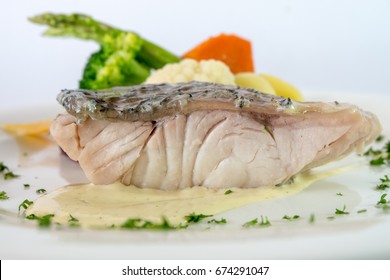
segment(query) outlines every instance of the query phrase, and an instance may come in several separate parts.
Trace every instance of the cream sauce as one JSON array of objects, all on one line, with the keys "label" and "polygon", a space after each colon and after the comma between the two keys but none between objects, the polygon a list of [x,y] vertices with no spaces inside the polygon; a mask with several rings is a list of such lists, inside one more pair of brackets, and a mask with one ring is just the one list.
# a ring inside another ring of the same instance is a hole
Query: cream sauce
[{"label": "cream sauce", "polygon": [[301,191],[317,180],[339,173],[343,169],[337,169],[318,173],[308,172],[297,176],[292,184],[276,187],[263,187],[252,189],[240,189],[230,188],[233,192],[229,194],[225,194],[226,189],[213,190],[202,187],[197,187],[176,191],[166,191],[150,189],[141,189],[134,186],[127,186],[117,183],[106,185],[96,185],[90,184],[65,186],[38,198],[26,211],[26,215],[34,214],[39,217],[49,214],[54,214],[52,222],[62,224],[68,224],[71,216],[77,219],[82,227],[108,227],[114,225],[118,226],[124,223],[128,218],[139,218],[155,222],[160,222],[162,217],[166,217],[171,224],[176,225],[184,221],[184,217],[192,213],[214,215],[232,209],[257,202],[295,194]]}]

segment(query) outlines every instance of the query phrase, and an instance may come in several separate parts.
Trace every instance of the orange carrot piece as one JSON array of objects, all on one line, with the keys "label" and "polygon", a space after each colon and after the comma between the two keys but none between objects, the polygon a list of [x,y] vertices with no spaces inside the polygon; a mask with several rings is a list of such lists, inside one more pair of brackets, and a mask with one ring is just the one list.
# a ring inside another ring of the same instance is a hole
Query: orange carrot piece
[{"label": "orange carrot piece", "polygon": [[254,66],[252,52],[251,42],[235,35],[225,34],[221,34],[215,37],[212,37],[193,48],[182,56],[184,58],[191,58],[196,60],[215,59],[224,62],[234,74],[241,72],[254,72]]}]

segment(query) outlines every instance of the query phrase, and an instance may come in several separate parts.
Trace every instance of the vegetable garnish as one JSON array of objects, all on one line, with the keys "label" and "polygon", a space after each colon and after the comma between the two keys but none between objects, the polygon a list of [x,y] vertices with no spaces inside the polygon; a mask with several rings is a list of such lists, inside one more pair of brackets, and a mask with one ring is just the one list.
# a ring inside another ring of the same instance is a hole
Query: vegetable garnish
[{"label": "vegetable garnish", "polygon": [[390,179],[387,174],[386,176],[385,174],[384,178],[380,178],[381,183],[376,186],[376,190],[385,190],[389,188],[390,188]]},{"label": "vegetable garnish", "polygon": [[336,195],[341,196],[343,196],[343,194],[339,192],[340,193],[336,193]]},{"label": "vegetable garnish", "polygon": [[367,212],[367,209],[360,209],[362,210],[358,210],[357,213],[359,214]]},{"label": "vegetable garnish", "polygon": [[250,227],[254,226],[258,224],[258,218],[256,218],[243,224],[243,227]]},{"label": "vegetable garnish", "polygon": [[[366,156],[371,156],[372,158],[369,162],[371,166],[375,166],[390,165],[390,141],[387,141],[383,146],[381,149],[375,149],[371,147],[363,154]],[[376,142],[381,142],[384,138],[384,136],[378,136],[377,141],[380,137],[380,140]]]},{"label": "vegetable garnish", "polygon": [[68,225],[72,227],[78,227],[80,226],[79,221],[78,219],[74,217],[71,214],[69,215],[70,217],[68,221]]},{"label": "vegetable garnish", "polygon": [[382,135],[378,136],[375,140],[375,142],[380,142],[384,140],[384,135]]},{"label": "vegetable garnish", "polygon": [[35,193],[39,194],[43,194],[47,192],[45,189],[39,189],[35,191],[37,192]]},{"label": "vegetable garnish", "polygon": [[78,219],[74,217],[70,214],[69,216],[71,217],[69,219],[68,222],[79,222],[79,220]]},{"label": "vegetable garnish", "polygon": [[295,215],[291,217],[292,216],[285,215],[281,218],[289,221],[291,221],[296,220],[300,218],[300,216],[299,215]]},{"label": "vegetable garnish", "polygon": [[258,226],[262,227],[266,227],[271,226],[271,225],[270,221],[269,221],[267,216],[263,217],[264,216],[261,216],[261,220],[259,223],[258,218],[256,218],[250,221],[243,224],[242,226],[247,228],[248,227]]},{"label": "vegetable garnish", "polygon": [[0,194],[0,200],[5,200],[9,199],[9,197],[5,191],[1,191]]},{"label": "vegetable garnish", "polygon": [[29,187],[30,189],[30,184],[23,184],[24,188],[28,189]]},{"label": "vegetable garnish", "polygon": [[315,216],[312,212],[312,214],[310,214],[309,221],[310,224],[314,224],[315,220]]},{"label": "vegetable garnish", "polygon": [[11,171],[4,173],[3,176],[4,180],[7,180],[20,177],[21,176],[14,173]]},{"label": "vegetable garnish", "polygon": [[33,205],[33,202],[27,199],[25,199],[18,207],[18,209],[19,213],[22,207],[25,211],[32,203]]},{"label": "vegetable garnish", "polygon": [[233,73],[246,72],[254,72],[254,67],[251,43],[247,40],[235,35],[229,34],[220,34],[220,35],[207,39],[183,55],[183,58],[191,58],[197,60],[202,60],[213,59],[221,61],[228,65],[230,69]]},{"label": "vegetable garnish", "polygon": [[386,194],[382,194],[379,200],[376,205],[383,205],[388,203],[388,202],[385,197],[388,195]]},{"label": "vegetable garnish", "polygon": [[337,215],[347,215],[350,213],[344,210],[346,210],[346,206],[344,205],[342,210],[336,208],[335,213]]},{"label": "vegetable garnish", "polygon": [[7,166],[2,162],[0,162],[0,173],[4,173],[2,172],[7,171],[9,170],[8,166]]},{"label": "vegetable garnish", "polygon": [[7,166],[2,162],[0,162],[0,174],[4,174],[3,175],[4,180],[7,180],[20,177],[20,175],[18,175],[10,171],[9,167]]},{"label": "vegetable garnish", "polygon": [[228,223],[227,222],[225,218],[221,218],[220,220],[213,219],[207,222],[208,223],[224,224]]},{"label": "vegetable garnish", "polygon": [[1,127],[7,132],[17,136],[24,136],[31,135],[29,136],[46,134],[49,132],[49,128],[52,122],[52,120],[46,120],[42,121],[34,122],[19,124],[6,124]]},{"label": "vegetable garnish", "polygon": [[42,216],[37,216],[33,214],[31,214],[27,216],[26,215],[26,219],[33,220],[37,220],[40,227],[48,227],[50,226],[52,221],[51,220],[54,216],[54,214],[50,214]]},{"label": "vegetable garnish", "polygon": [[71,15],[46,13],[29,18],[32,22],[49,26],[43,35],[52,36],[73,37],[86,40],[92,40],[96,42],[100,45],[100,50],[91,55],[84,69],[83,76],[78,87],[85,89],[102,89],[117,86],[133,85],[142,83],[149,75],[151,69],[158,69],[169,63],[179,62],[179,58],[166,50],[150,42],[133,32],[127,32],[97,21],[91,17],[83,14],[69,14]]},{"label": "vegetable garnish", "polygon": [[184,217],[188,224],[189,223],[197,223],[204,219],[208,217],[212,217],[214,215],[210,215],[198,214],[193,213],[189,215]]},{"label": "vegetable garnish", "polygon": [[229,195],[229,194],[233,193],[233,191],[229,189],[230,190],[226,190],[224,193],[225,195]]},{"label": "vegetable garnish", "polygon": [[157,223],[146,220],[145,220],[138,218],[131,218],[129,219],[119,227],[123,228],[121,229],[126,229],[137,230],[141,229],[162,230],[169,230],[182,228],[187,226],[184,226],[180,225],[176,227],[176,226],[171,225],[165,217],[162,217],[162,219],[161,223]]}]

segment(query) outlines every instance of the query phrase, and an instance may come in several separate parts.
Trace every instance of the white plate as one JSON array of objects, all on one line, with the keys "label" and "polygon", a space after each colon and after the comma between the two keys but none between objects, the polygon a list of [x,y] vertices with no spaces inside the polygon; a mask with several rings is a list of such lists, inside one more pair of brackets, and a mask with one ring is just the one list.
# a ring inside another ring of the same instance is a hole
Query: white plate
[{"label": "white plate", "polygon": [[[374,207],[382,193],[374,189],[380,178],[385,174],[390,175],[389,168],[370,168],[365,157],[351,156],[336,164],[345,165],[356,162],[366,163],[359,168],[316,182],[297,195],[251,205],[223,213],[215,218],[225,217],[229,222],[225,225],[218,225],[208,228],[207,224],[197,225],[186,230],[162,232],[136,231],[67,229],[39,229],[34,222],[27,221],[18,215],[18,205],[25,199],[33,200],[38,197],[35,190],[43,188],[49,191],[64,185],[86,181],[79,167],[61,154],[57,146],[41,140],[29,141],[27,146],[15,138],[0,131],[0,161],[4,162],[14,172],[21,175],[20,178],[5,181],[0,178],[0,191],[6,191],[11,199],[0,201],[0,259],[179,259],[361,259],[390,257],[390,242],[385,241],[390,234],[390,213]],[[388,109],[390,98],[384,95],[363,95],[310,93],[305,95],[313,99],[349,101],[377,113],[384,126],[384,134],[390,136],[390,130],[386,123],[390,116]],[[61,109],[57,104],[51,104],[43,106],[28,108],[10,108],[0,112],[0,124],[11,122],[26,122],[54,117]],[[268,217],[272,226],[265,228],[243,229],[241,224],[262,215]],[[349,215],[334,215],[336,208],[340,209],[345,205]],[[292,216],[299,215],[299,220],[290,222],[282,219],[285,214]],[[315,216],[315,223],[309,223],[309,218],[312,212]],[[367,209],[366,213],[357,214],[360,209]],[[22,184],[30,184],[30,188],[25,188]],[[333,221],[327,218],[333,216]]]}]

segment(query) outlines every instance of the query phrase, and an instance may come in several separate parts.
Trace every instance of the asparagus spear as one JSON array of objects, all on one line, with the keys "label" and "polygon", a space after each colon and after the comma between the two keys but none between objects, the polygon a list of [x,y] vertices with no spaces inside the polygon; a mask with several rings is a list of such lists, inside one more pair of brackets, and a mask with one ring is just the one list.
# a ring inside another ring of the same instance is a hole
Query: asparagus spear
[{"label": "asparagus spear", "polygon": [[179,58],[170,52],[150,42],[134,32],[121,30],[101,22],[95,20],[90,16],[82,14],[69,14],[71,15],[46,13],[29,18],[30,21],[39,24],[46,25],[49,27],[43,34],[47,36],[68,37],[72,37],[87,40],[92,40],[96,42],[100,45],[100,50],[92,54],[89,58],[84,69],[83,76],[79,84],[79,88],[90,89],[101,89],[116,86],[132,85],[141,83],[149,76],[151,68],[158,69],[169,63],[179,62]]}]

